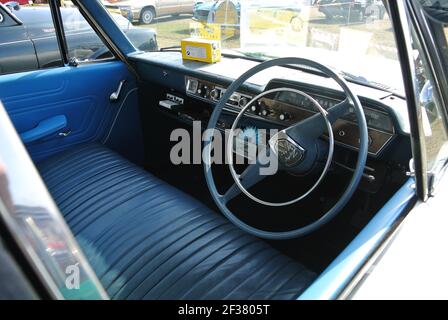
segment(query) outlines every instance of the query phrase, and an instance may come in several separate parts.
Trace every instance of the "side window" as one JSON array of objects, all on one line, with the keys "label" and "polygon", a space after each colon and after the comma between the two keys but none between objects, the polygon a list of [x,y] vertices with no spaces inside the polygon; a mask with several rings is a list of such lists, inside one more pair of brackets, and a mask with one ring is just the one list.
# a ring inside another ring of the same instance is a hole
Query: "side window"
[{"label": "side window", "polygon": [[[24,6],[17,3],[13,6],[0,5],[0,74],[8,74],[63,66],[63,61],[59,47],[52,15],[48,1],[34,1]],[[80,62],[86,62],[112,58],[113,56],[107,47],[87,22],[71,1],[61,1],[62,5],[60,9],[70,58],[74,58]],[[117,23],[124,30],[131,25],[127,19],[119,14],[112,15],[117,19]]]},{"label": "side window", "polygon": [[421,52],[416,50],[415,53],[416,59],[415,63],[416,67],[416,71],[415,88],[418,101],[417,107],[421,108],[422,120],[422,126],[423,132],[429,184],[434,186],[435,182],[434,179],[441,176],[438,173],[443,169],[446,163],[448,154],[448,132],[444,113],[439,98],[435,95],[433,84],[428,73],[429,68],[424,59],[420,58]]},{"label": "side window", "polygon": [[112,54],[107,47],[75,6],[69,4],[66,0],[61,8],[60,8],[66,39],[68,49],[70,58],[74,58],[80,62],[87,62],[104,59],[113,58]]},{"label": "side window", "polygon": [[[437,66],[444,66],[448,65],[448,32],[447,27],[448,21],[448,17],[446,13],[448,9],[448,3],[445,1],[429,0],[418,0],[413,3],[416,12],[420,15],[420,19],[426,20],[427,28],[422,28],[420,34],[413,29],[412,35],[414,54],[415,75],[414,84],[415,92],[417,99],[417,106],[421,114],[421,125],[420,129],[421,133],[420,139],[426,160],[427,182],[429,194],[434,193],[438,182],[443,176],[443,172],[447,169],[448,159],[448,130],[447,105],[444,104],[444,83],[443,78],[445,74],[437,70]],[[422,45],[422,39],[428,38],[428,33],[434,41],[434,47],[428,42],[424,48]],[[436,57],[435,52],[441,54]]]},{"label": "side window", "polygon": [[[441,76],[427,60],[435,58],[424,51],[421,41],[414,29],[412,38],[413,42],[415,73],[414,86],[417,103],[421,116],[420,141],[425,156],[428,188],[429,193],[433,193],[439,179],[443,176],[442,171],[444,171],[448,162],[448,132],[447,111],[442,99],[443,89],[440,84],[434,83],[437,76]],[[426,13],[424,17],[432,26],[432,35],[438,48],[431,48],[434,50],[439,50],[442,54],[442,59],[448,59],[447,36],[447,30],[446,23],[448,19],[445,12],[448,8],[446,2],[441,5],[438,1],[420,1],[424,8]],[[427,51],[432,50],[428,46]]]},{"label": "side window", "polygon": [[0,6],[0,74],[14,73],[58,66],[62,65],[61,55],[59,51],[50,9],[48,5],[41,5],[37,6],[17,4],[13,7]]}]

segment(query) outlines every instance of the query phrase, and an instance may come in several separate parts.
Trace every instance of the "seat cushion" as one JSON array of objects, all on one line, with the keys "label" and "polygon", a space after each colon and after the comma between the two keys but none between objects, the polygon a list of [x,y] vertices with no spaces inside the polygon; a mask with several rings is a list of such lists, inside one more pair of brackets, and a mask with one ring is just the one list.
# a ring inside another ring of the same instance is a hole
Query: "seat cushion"
[{"label": "seat cushion", "polygon": [[196,200],[129,162],[110,150],[100,145],[84,145],[53,157],[40,164],[39,169],[46,184],[101,282],[112,299],[294,299],[305,289],[314,278],[314,273],[275,250],[263,241],[243,232],[225,219]]}]

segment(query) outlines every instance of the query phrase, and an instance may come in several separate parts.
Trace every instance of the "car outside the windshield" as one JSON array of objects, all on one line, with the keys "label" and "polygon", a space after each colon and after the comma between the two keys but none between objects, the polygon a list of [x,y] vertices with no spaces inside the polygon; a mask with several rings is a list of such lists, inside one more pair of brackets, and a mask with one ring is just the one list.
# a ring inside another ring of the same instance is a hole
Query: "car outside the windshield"
[{"label": "car outside the windshield", "polygon": [[372,15],[376,15],[378,18],[383,19],[385,12],[384,7],[380,1],[374,0],[336,0],[338,1],[330,0],[319,0],[317,3],[320,12],[322,12],[329,20],[333,20],[338,18],[342,18],[348,20],[353,18],[356,21],[361,21],[365,20],[368,16]]},{"label": "car outside the windshield", "polygon": [[29,4],[29,1],[27,0],[18,0],[14,1],[6,0],[0,0],[0,3],[7,4],[9,2],[15,2],[19,4],[20,5],[24,5]]},{"label": "car outside the windshield", "polygon": [[[300,16],[303,4],[310,1],[291,0],[275,1],[264,1],[256,2],[256,10],[252,13],[250,18],[251,22],[251,27],[259,29],[272,29],[286,26],[290,26],[292,30],[297,31],[302,30],[303,22]],[[193,19],[202,23],[217,23],[223,25],[232,25],[236,26],[240,24],[241,8],[241,4],[239,0],[232,0],[228,1],[209,1],[202,3],[197,3],[194,8],[193,15]]]},{"label": "car outside the windshield", "polygon": [[123,15],[134,22],[138,22],[144,24],[151,24],[156,17],[172,15],[175,16],[182,14],[192,14],[193,10],[193,5],[197,2],[194,0],[177,0],[173,1],[155,0],[130,0],[126,1],[119,1],[112,3],[106,1],[105,6],[109,9],[119,9]]}]

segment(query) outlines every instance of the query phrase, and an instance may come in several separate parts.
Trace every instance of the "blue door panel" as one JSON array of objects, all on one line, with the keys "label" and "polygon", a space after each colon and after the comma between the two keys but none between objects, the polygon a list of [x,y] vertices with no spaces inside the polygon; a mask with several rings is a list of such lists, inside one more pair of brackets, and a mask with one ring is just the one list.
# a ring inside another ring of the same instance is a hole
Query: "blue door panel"
[{"label": "blue door panel", "polygon": [[67,126],[60,133],[71,133],[66,136],[60,135],[59,132],[29,143],[26,146],[34,161],[39,161],[53,154],[80,143],[98,141],[107,134],[113,120],[118,111],[121,100],[114,103],[109,101],[109,97],[118,87],[120,81],[127,80],[127,84],[121,93],[122,97],[135,87],[135,81],[124,64],[118,61],[86,64],[75,67],[64,67],[0,76],[0,97],[10,117],[19,133],[27,132],[38,127],[39,124],[57,116],[65,116],[67,120]]}]

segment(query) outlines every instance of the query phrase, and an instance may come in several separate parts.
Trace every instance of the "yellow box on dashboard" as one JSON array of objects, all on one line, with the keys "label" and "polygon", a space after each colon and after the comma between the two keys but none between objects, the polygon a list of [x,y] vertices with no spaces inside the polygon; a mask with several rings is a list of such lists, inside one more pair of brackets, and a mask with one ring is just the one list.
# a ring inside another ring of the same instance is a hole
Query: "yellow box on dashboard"
[{"label": "yellow box on dashboard", "polygon": [[220,41],[216,40],[212,40],[195,38],[189,38],[181,41],[182,53],[183,59],[190,60],[205,62],[209,63],[213,63],[217,62],[221,60],[221,46]]}]

